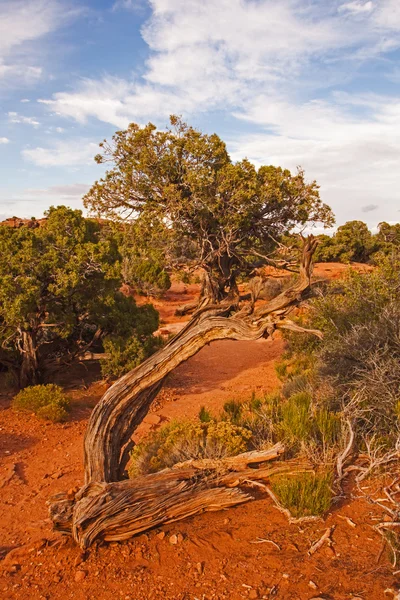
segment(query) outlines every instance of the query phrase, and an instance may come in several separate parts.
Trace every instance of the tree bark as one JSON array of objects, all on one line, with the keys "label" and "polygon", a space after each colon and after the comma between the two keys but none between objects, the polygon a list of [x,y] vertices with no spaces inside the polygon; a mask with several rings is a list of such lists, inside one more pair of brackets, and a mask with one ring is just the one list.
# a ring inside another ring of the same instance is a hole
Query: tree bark
[{"label": "tree bark", "polygon": [[270,465],[264,464],[277,458],[285,451],[281,443],[268,450],[244,453],[237,456],[217,461],[208,460],[188,461],[169,469],[152,474],[114,483],[96,482],[89,483],[76,493],[59,494],[50,500],[50,512],[55,528],[65,534],[72,535],[82,549],[86,549],[97,539],[108,541],[120,541],[163,524],[174,522],[207,511],[214,511],[228,508],[255,499],[249,490],[254,482],[269,480],[271,476],[295,470],[311,470],[310,465],[293,462],[274,462]]},{"label": "tree bark", "polygon": [[20,371],[19,383],[21,388],[40,383],[40,379],[39,364],[37,352],[36,339],[34,332],[30,331],[21,331],[21,338],[20,347],[22,359]]},{"label": "tree bark", "polygon": [[[107,498],[114,498],[116,506],[123,506],[126,513],[126,536],[133,535],[132,515],[128,517],[130,503],[139,504],[142,497],[141,510],[145,510],[149,497],[146,492],[149,482],[156,479],[139,478],[133,481],[121,482],[132,446],[131,436],[145,416],[168,374],[210,342],[221,339],[254,340],[271,335],[276,328],[295,325],[286,319],[287,315],[299,302],[310,285],[312,258],[316,245],[315,239],[311,236],[305,241],[298,282],[269,302],[255,308],[251,301],[240,306],[237,297],[215,304],[210,304],[196,312],[191,321],[164,347],[136,368],[122,377],[109,388],[91,414],[84,440],[85,485],[76,497],[72,500],[72,504],[50,509],[54,522],[60,522],[59,516],[65,508],[69,514],[75,510],[73,520],[75,524],[72,528],[74,537],[83,544],[90,543],[92,533],[84,543],[78,525],[88,520],[94,529],[100,528],[104,514],[103,504]],[[156,507],[158,501],[162,504],[164,496],[176,493],[166,485],[158,486],[152,501]],[[240,494],[230,494],[219,491],[223,502],[236,503],[245,497]],[[194,494],[196,486],[189,475],[181,491],[186,493],[188,484]],[[211,500],[208,496],[199,505],[199,510],[205,510]],[[119,515],[118,535],[123,536],[124,525]],[[180,489],[175,477],[174,484],[176,490]],[[78,500],[79,508],[72,508]],[[158,522],[167,522],[164,517]]]}]

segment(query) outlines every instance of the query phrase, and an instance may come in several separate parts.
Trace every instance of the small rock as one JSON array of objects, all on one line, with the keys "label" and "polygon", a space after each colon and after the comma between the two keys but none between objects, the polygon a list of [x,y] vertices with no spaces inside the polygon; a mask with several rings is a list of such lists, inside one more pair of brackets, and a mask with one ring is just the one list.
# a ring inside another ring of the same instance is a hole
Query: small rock
[{"label": "small rock", "polygon": [[311,579],[308,584],[310,588],[314,589],[314,590],[318,589],[318,587]]},{"label": "small rock", "polygon": [[75,575],[75,578],[74,578],[77,583],[81,582],[86,578],[87,574],[87,572],[83,570],[78,570]]},{"label": "small rock", "polygon": [[199,561],[196,565],[196,569],[199,574],[202,575],[204,571],[204,563],[200,562]]},{"label": "small rock", "polygon": [[258,592],[256,590],[252,589],[249,593],[249,598],[253,600],[255,600],[259,598]]},{"label": "small rock", "polygon": [[282,576],[282,578],[287,579],[289,579],[289,574],[285,573],[283,573]]},{"label": "small rock", "polygon": [[165,533],[166,532],[162,531],[158,533],[157,536],[160,540],[163,540],[165,537]]},{"label": "small rock", "polygon": [[15,573],[17,572],[21,569],[21,565],[18,563],[14,563],[8,568],[8,572],[11,573]]},{"label": "small rock", "polygon": [[178,533],[177,536],[177,541],[178,543],[182,543],[184,538],[183,539],[183,535],[180,533]]},{"label": "small rock", "polygon": [[176,545],[178,543],[178,539],[177,535],[174,534],[170,536],[169,541],[171,545]]}]

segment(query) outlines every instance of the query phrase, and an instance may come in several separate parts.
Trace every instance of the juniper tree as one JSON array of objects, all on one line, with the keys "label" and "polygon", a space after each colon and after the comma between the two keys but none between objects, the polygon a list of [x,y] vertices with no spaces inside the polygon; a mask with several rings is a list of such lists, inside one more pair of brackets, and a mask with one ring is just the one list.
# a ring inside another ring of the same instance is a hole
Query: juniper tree
[{"label": "juniper tree", "polygon": [[104,234],[98,222],[83,217],[81,212],[61,206],[49,210],[44,225],[36,228],[23,227],[16,229],[5,226],[0,227],[0,363],[17,374],[21,387],[42,382],[45,369],[53,358],[72,358],[84,352],[112,333],[111,340],[135,336],[144,343],[158,326],[158,314],[150,306],[138,308],[132,298],[125,298],[119,291],[121,283],[120,266],[120,256],[116,240]]}]

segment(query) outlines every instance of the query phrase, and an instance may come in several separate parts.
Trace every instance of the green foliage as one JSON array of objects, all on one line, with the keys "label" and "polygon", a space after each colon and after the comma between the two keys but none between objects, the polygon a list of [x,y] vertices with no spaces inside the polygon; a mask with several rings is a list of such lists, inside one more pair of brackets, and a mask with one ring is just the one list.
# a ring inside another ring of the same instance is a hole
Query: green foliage
[{"label": "green foliage", "polygon": [[[311,346],[307,342],[307,338],[292,333],[288,338],[292,353],[304,356],[314,363],[314,387],[317,393],[324,396],[327,409],[340,411],[350,420],[357,431],[359,443],[363,444],[385,439],[382,445],[382,453],[389,444],[395,445],[399,436],[398,404],[400,399],[400,329],[400,256],[393,253],[382,259],[373,271],[361,274],[350,270],[343,279],[332,284],[323,295],[314,300],[305,322],[306,326],[321,330],[324,334],[323,340]],[[335,423],[324,422],[325,417],[321,412],[319,426],[329,441],[335,434]]]},{"label": "green foliage", "polygon": [[121,259],[116,238],[106,226],[102,228],[98,222],[83,217],[81,212],[61,206],[49,208],[47,219],[42,226],[35,228],[22,227],[17,229],[0,227],[0,340],[0,363],[20,370],[20,383],[22,387],[42,380],[45,363],[66,354],[72,357],[96,345],[101,351],[101,340],[110,335],[127,337],[135,336],[144,344],[158,325],[157,313],[148,307],[137,307],[133,299],[125,297],[118,291],[121,285]]},{"label": "green foliage", "polygon": [[13,399],[12,405],[15,410],[33,412],[40,418],[56,422],[64,421],[67,417],[69,405],[70,403],[68,397],[64,395],[62,388],[52,383],[47,385],[38,385],[30,387],[20,391]]},{"label": "green foliage", "polygon": [[300,169],[294,175],[286,169],[273,166],[262,166],[258,169],[246,159],[233,163],[228,155],[225,144],[216,134],[206,135],[185,124],[178,117],[172,116],[170,128],[163,132],[150,123],[143,127],[133,123],[124,131],[117,131],[110,143],[105,141],[101,144],[102,154],[95,156],[98,163],[110,163],[111,167],[103,178],[95,183],[84,199],[85,206],[96,213],[109,217],[129,216],[142,223],[146,235],[152,223],[150,234],[158,238],[156,248],[161,246],[169,267],[188,262],[204,268],[215,281],[218,296],[224,296],[241,272],[251,270],[248,260],[257,251],[267,254],[276,247],[275,240],[298,226],[319,222],[329,226],[334,222],[330,208],[321,202],[316,182],[306,183],[304,172]]},{"label": "green foliage", "polygon": [[310,516],[322,516],[329,509],[332,499],[333,474],[331,472],[313,473],[304,472],[295,474],[277,476],[272,478],[272,489],[282,506],[289,510],[293,518],[300,518]]},{"label": "green foliage", "polygon": [[309,380],[305,374],[297,375],[292,376],[285,381],[282,387],[282,395],[286,398],[288,398],[294,394],[298,392],[305,392],[309,387]]},{"label": "green foliage", "polygon": [[163,223],[153,222],[147,222],[143,218],[131,224],[125,224],[123,229],[118,230],[119,247],[122,257],[122,275],[125,283],[134,288],[138,293],[149,296],[160,296],[171,287],[170,277],[166,267],[166,242],[169,237],[169,232]]},{"label": "green foliage", "polygon": [[156,350],[160,348],[162,344],[161,338],[152,336],[142,339],[137,336],[133,336],[129,338],[112,336],[105,339],[103,344],[106,355],[101,361],[101,365],[102,375],[106,378],[117,378],[138,366],[141,363]]},{"label": "green foliage", "polygon": [[251,434],[247,429],[235,425],[227,421],[216,422],[211,420],[205,423],[195,423],[188,421],[173,421],[156,431],[151,433],[145,441],[135,446],[132,452],[128,470],[130,477],[159,471],[180,462],[192,459],[211,458],[216,459],[239,454],[247,449]]},{"label": "green foliage", "polygon": [[234,400],[230,400],[224,404],[223,409],[223,418],[226,417],[232,422],[235,423],[240,422],[243,407],[241,402]]},{"label": "green foliage", "polygon": [[291,397],[282,405],[281,412],[281,420],[279,425],[282,436],[289,444],[294,444],[298,442],[304,442],[310,437],[312,430],[312,421],[310,412],[311,402],[311,395],[306,392],[300,392]]},{"label": "green foliage", "polygon": [[371,256],[378,248],[376,240],[369,230],[366,224],[361,221],[349,221],[338,228],[336,233],[331,237],[325,235],[319,236],[319,243],[315,255],[316,262],[332,262],[337,261],[346,263],[351,261],[360,262],[368,262]]},{"label": "green foliage", "polygon": [[212,420],[212,416],[210,412],[204,407],[206,406],[202,406],[200,409],[198,417],[199,417],[200,422],[205,423],[207,423],[211,421]]}]

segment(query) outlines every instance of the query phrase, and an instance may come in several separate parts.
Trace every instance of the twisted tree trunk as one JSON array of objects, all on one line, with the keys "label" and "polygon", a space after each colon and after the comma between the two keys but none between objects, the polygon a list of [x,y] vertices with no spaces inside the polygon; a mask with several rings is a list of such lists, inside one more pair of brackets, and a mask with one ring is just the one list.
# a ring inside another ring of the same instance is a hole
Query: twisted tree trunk
[{"label": "twisted tree trunk", "polygon": [[35,385],[40,383],[39,361],[37,352],[36,337],[35,333],[32,331],[22,331],[21,334],[20,348],[22,359],[20,371],[19,383],[21,388],[24,388],[30,385]]},{"label": "twisted tree trunk", "polygon": [[[168,374],[210,342],[221,339],[254,340],[271,335],[276,328],[299,328],[286,319],[287,314],[297,305],[310,285],[312,258],[317,241],[311,236],[305,240],[298,282],[272,300],[256,308],[251,301],[240,305],[238,296],[229,298],[218,304],[210,304],[197,311],[190,322],[163,348],[148,359],[138,367],[122,377],[109,388],[93,411],[84,438],[85,484],[81,491],[68,501],[68,513],[72,522],[70,529],[75,538],[82,543],[82,537],[77,524],[86,519],[99,525],[95,530],[100,534],[102,529],[99,524],[122,504],[126,509],[126,502],[145,503],[145,488],[155,476],[140,478],[140,483],[124,482],[117,483],[123,476],[132,446],[131,436],[147,413],[153,400],[161,388]],[[65,506],[59,498],[50,510],[54,523],[63,522]],[[161,485],[157,489],[160,498],[169,491]],[[133,533],[132,518],[126,528],[127,537]],[[123,522],[119,521],[119,535],[123,536]],[[232,493],[223,497],[232,505]],[[94,537],[90,535],[83,544],[93,541]],[[125,490],[136,488],[135,496]],[[139,484],[143,498],[136,492]],[[233,494],[235,502],[242,496]],[[190,494],[185,500],[189,503]],[[201,510],[206,509],[203,502]],[[182,510],[183,515],[189,513]]]}]

